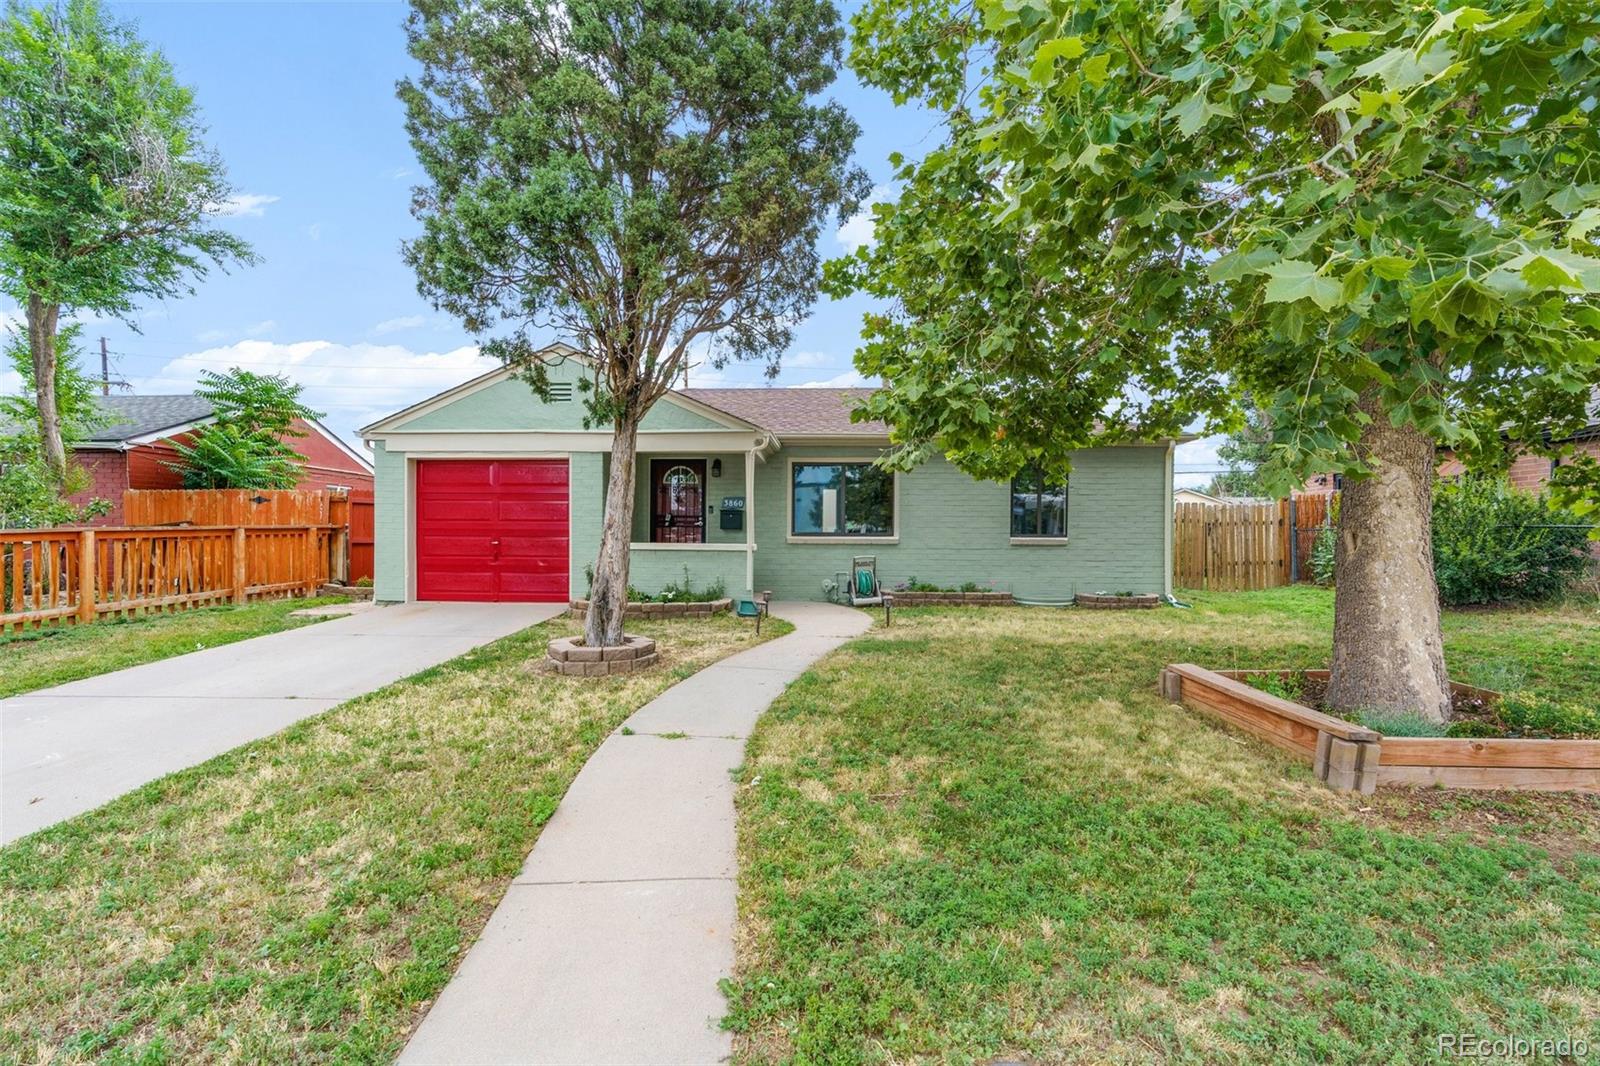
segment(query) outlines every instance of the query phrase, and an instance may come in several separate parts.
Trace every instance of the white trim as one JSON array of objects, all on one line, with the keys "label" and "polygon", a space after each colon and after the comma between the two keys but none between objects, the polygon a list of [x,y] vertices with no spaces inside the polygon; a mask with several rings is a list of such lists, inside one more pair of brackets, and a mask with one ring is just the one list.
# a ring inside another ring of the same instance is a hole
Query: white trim
[{"label": "white trim", "polygon": [[1027,537],[1010,536],[1009,543],[1013,546],[1063,546],[1069,543],[1069,537],[1053,537],[1045,536]]},{"label": "white trim", "polygon": [[721,543],[699,542],[688,543],[664,542],[630,542],[629,546],[630,550],[705,551],[744,552],[753,550],[754,546],[743,543]]},{"label": "white trim", "polygon": [[195,430],[215,422],[215,416],[204,417],[177,424],[158,430],[132,437],[124,438],[118,445],[124,450],[130,450],[136,447],[160,443],[175,435]]},{"label": "white trim", "polygon": [[793,523],[793,468],[796,463],[815,465],[823,465],[831,463],[848,464],[872,463],[875,457],[822,455],[824,456],[789,456],[786,462],[783,492],[786,500],[785,514],[786,518],[785,533],[787,542],[793,544],[865,543],[886,544],[898,543],[901,530],[901,474],[899,470],[891,471],[893,500],[892,533],[887,535],[814,534],[795,534]]},{"label": "white trim", "polygon": [[[496,456],[519,457],[548,453],[608,452],[612,450],[613,437],[609,431],[561,431],[498,430],[494,431],[422,431],[382,434],[369,439],[384,441],[387,451],[411,454],[429,452],[448,454],[491,453]],[[682,431],[640,431],[636,444],[639,453],[735,453],[747,450],[760,438],[752,431],[732,430]]]}]

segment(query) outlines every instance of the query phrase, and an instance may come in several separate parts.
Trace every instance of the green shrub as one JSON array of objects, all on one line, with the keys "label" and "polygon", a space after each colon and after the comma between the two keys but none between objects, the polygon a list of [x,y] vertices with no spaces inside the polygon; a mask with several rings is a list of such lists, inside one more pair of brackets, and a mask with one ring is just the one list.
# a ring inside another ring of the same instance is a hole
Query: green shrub
[{"label": "green shrub", "polygon": [[1433,508],[1432,531],[1435,572],[1442,602],[1453,605],[1544,599],[1561,593],[1588,566],[1588,522],[1574,513],[1553,507],[1546,497],[1516,490],[1497,478],[1468,478],[1436,488]]},{"label": "green shrub", "polygon": [[1301,698],[1303,690],[1303,675],[1292,674],[1287,677],[1275,674],[1245,675],[1246,683],[1259,690],[1276,697],[1298,702]]},{"label": "green shrub", "polygon": [[372,588],[374,584],[373,578],[364,576],[356,580],[355,585],[362,588]]},{"label": "green shrub", "polygon": [[1398,737],[1437,737],[1445,735],[1445,728],[1412,712],[1371,710],[1359,712],[1356,718],[1361,724],[1387,736]]},{"label": "green shrub", "polygon": [[1600,738],[1600,708],[1558,702],[1527,692],[1512,692],[1504,695],[1499,708],[1500,716],[1511,731],[1527,734],[1544,734],[1552,736],[1575,738]]},{"label": "green shrub", "polygon": [[1491,738],[1503,736],[1505,731],[1492,723],[1478,719],[1463,719],[1449,724],[1444,735],[1451,738]]},{"label": "green shrub", "polygon": [[[1573,512],[1554,507],[1546,496],[1514,489],[1501,478],[1466,477],[1436,486],[1431,521],[1434,567],[1441,600],[1447,606],[1544,599],[1559,595],[1590,566],[1588,534],[1593,524]],[[1307,561],[1313,579],[1323,585],[1334,583],[1337,498],[1331,516],[1334,526],[1319,531]]]}]

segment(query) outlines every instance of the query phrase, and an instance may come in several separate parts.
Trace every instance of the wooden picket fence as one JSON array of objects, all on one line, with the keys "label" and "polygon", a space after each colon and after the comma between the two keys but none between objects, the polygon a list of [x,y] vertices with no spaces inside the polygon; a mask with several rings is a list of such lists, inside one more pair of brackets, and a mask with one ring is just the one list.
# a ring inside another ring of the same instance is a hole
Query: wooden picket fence
[{"label": "wooden picket fence", "polygon": [[330,565],[343,550],[343,530],[325,523],[300,526],[120,527],[81,529],[0,530],[0,633],[52,624],[90,623],[103,618],[172,611],[279,596],[310,595],[330,577]]},{"label": "wooden picket fence", "polygon": [[1179,587],[1226,591],[1262,589],[1291,583],[1290,549],[1291,525],[1288,500],[1210,504],[1181,502],[1174,505],[1174,584]]}]

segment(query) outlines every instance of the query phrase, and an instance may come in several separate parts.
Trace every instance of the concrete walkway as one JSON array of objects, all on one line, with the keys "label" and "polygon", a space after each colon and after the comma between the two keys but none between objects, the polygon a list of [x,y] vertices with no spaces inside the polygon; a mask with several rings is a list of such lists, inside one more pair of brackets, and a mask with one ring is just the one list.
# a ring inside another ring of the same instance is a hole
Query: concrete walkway
[{"label": "concrete walkway", "polygon": [[795,623],[796,632],[715,663],[663,693],[626,721],[634,735],[612,734],[581,770],[482,934],[405,1049],[401,1064],[542,1063],[715,1064],[730,1055],[731,1038],[717,1028],[726,1007],[717,982],[732,974],[736,876],[733,772],[757,718],[777,695],[819,657],[869,627],[867,614],[827,604],[778,603],[772,612]]},{"label": "concrete walkway", "polygon": [[216,755],[560,613],[561,604],[412,603],[363,611],[357,614],[139,666],[0,701],[0,844],[100,805],[143,784]]}]

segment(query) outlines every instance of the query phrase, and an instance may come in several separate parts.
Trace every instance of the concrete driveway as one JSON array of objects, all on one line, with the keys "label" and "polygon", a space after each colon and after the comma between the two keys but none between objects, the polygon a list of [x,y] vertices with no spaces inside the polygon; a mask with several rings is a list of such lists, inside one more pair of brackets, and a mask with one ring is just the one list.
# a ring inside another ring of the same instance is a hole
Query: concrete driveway
[{"label": "concrete driveway", "polygon": [[559,615],[562,604],[413,603],[382,608],[135,667],[0,701],[0,844],[10,841],[100,805],[154,779],[195,764],[519,630]]}]

